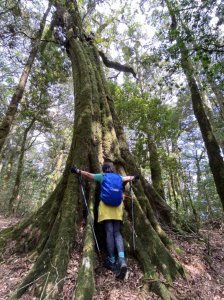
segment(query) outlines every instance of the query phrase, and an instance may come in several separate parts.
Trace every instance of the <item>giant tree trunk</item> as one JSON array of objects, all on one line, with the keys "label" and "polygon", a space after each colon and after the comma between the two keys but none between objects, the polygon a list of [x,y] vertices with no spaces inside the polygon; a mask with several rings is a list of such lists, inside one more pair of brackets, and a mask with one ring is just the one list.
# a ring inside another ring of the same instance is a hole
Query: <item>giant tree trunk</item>
[{"label": "giant tree trunk", "polygon": [[1,152],[3,147],[6,139],[10,131],[11,126],[18,109],[18,106],[23,96],[23,95],[28,78],[34,61],[38,52],[40,43],[41,43],[41,39],[45,26],[46,20],[51,8],[51,5],[49,5],[46,11],[40,24],[40,28],[34,40],[31,44],[31,50],[28,58],[23,70],[17,87],[16,90],[13,95],[5,115],[0,125],[0,154]]},{"label": "giant tree trunk", "polygon": [[[0,236],[0,248],[4,249],[11,240],[15,250],[23,250],[25,244],[29,251],[36,253],[37,259],[29,273],[9,299],[19,299],[29,286],[34,285],[38,299],[58,299],[62,289],[67,266],[78,226],[81,221],[81,203],[78,182],[70,172],[70,168],[73,162],[80,168],[94,173],[99,172],[104,158],[109,158],[114,161],[117,171],[123,174],[140,174],[138,170],[124,138],[124,134],[114,108],[114,104],[108,92],[98,52],[94,45],[86,41],[83,34],[83,30],[76,2],[71,0],[66,7],[57,6],[57,11],[61,22],[65,15],[64,27],[67,38],[66,48],[72,64],[75,98],[75,119],[72,143],[62,178],[52,194],[42,207],[31,217],[13,228],[3,231]],[[164,299],[170,299],[167,289],[156,274],[155,267],[161,272],[169,284],[179,273],[183,274],[183,270],[170,254],[168,250],[172,245],[169,239],[160,226],[155,216],[170,220],[170,211],[168,206],[141,175],[140,180],[134,187],[136,235],[136,257],[141,263],[145,275],[146,283],[151,285],[154,290]],[[87,223],[84,240],[83,257],[73,299],[92,299],[94,291],[94,245],[89,223]],[[124,239],[130,244],[130,237],[131,207],[128,203],[124,228]],[[94,183],[86,184],[85,192],[89,199],[89,203],[91,214],[96,195]]]}]

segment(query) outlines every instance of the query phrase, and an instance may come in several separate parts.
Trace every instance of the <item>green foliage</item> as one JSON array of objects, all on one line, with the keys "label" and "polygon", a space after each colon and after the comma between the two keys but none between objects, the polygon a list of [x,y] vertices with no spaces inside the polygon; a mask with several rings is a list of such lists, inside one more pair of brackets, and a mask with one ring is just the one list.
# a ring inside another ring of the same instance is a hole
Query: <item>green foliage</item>
[{"label": "green foliage", "polygon": [[145,93],[141,95],[139,88],[135,85],[130,82],[126,82],[122,88],[111,83],[110,84],[110,88],[115,100],[116,108],[124,126],[128,126],[130,129],[147,134],[152,134],[156,137],[158,137],[158,141],[163,138],[178,135],[178,121],[179,116],[177,111],[171,107],[162,103],[158,98],[151,98],[149,94]]}]

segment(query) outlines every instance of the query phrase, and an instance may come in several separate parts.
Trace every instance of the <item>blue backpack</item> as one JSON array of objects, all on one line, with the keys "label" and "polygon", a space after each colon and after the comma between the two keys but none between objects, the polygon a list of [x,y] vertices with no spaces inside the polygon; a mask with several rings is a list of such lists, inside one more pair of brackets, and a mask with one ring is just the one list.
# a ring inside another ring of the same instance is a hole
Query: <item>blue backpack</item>
[{"label": "blue backpack", "polygon": [[121,204],[122,200],[123,183],[122,178],[119,174],[113,173],[105,173],[104,175],[104,179],[102,183],[101,189],[101,193],[102,201],[106,204],[112,206],[118,206]]}]

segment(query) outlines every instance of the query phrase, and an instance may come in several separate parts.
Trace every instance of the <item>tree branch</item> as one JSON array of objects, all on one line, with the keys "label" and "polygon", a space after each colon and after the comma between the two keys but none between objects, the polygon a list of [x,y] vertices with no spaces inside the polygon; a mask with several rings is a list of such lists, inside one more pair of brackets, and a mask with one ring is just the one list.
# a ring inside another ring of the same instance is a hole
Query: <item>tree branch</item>
[{"label": "tree branch", "polygon": [[[224,46],[215,45],[215,47],[218,47],[216,48],[210,48],[210,50],[207,46],[207,48],[202,46],[195,47],[192,49],[197,51],[199,50],[203,50],[204,52],[213,53],[224,53]],[[218,48],[222,48],[220,49],[216,49]]]},{"label": "tree branch", "polygon": [[130,73],[136,78],[136,74],[132,67],[125,65],[123,65],[117,62],[111,61],[110,61],[102,51],[99,51],[99,53],[102,59],[104,64],[109,68],[111,68],[115,69],[119,71],[125,72],[129,72]]}]

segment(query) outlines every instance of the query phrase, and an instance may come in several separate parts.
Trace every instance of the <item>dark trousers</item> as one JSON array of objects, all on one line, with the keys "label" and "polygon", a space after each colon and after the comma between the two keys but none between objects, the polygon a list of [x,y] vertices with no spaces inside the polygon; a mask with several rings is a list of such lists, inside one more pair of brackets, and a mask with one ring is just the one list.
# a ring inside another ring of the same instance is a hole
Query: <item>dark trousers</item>
[{"label": "dark trousers", "polygon": [[117,253],[123,252],[124,254],[124,248],[123,239],[120,231],[121,227],[121,221],[117,220],[105,220],[104,223],[106,234],[106,242],[108,254],[111,257],[115,256],[115,248],[116,246]]}]

